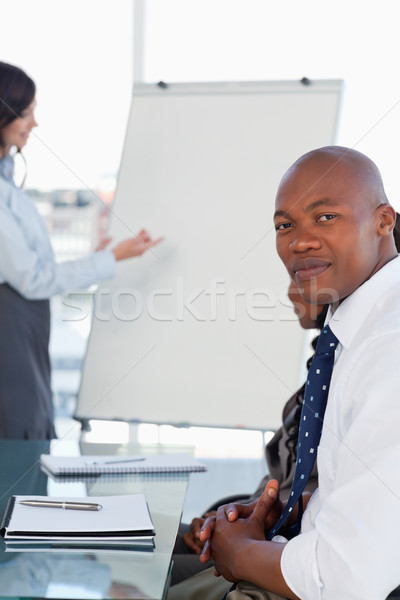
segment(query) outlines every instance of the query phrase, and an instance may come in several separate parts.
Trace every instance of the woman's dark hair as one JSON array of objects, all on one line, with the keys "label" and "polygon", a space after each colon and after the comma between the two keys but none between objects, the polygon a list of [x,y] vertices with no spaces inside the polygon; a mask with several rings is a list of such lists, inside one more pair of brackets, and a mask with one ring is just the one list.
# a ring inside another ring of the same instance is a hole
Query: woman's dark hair
[{"label": "woman's dark hair", "polygon": [[400,252],[400,214],[396,212],[396,221],[395,226],[393,232],[396,247],[398,252]]},{"label": "woman's dark hair", "polygon": [[36,87],[32,79],[21,69],[15,66],[0,61],[0,146],[3,145],[2,134],[2,129],[18,117],[31,104],[35,97]]}]

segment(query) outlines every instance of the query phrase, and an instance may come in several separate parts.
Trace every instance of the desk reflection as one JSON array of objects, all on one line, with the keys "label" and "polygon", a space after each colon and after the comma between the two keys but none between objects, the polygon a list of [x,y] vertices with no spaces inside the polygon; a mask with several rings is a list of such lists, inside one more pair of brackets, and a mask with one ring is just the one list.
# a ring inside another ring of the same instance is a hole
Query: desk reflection
[{"label": "desk reflection", "polygon": [[134,586],[112,580],[111,569],[107,564],[97,561],[95,557],[82,554],[69,555],[62,553],[42,553],[36,552],[31,554],[23,553],[4,554],[9,557],[7,561],[1,561],[0,568],[1,595],[12,597],[17,596],[51,598],[74,598],[97,599],[104,598],[133,599],[146,597],[141,590]]}]

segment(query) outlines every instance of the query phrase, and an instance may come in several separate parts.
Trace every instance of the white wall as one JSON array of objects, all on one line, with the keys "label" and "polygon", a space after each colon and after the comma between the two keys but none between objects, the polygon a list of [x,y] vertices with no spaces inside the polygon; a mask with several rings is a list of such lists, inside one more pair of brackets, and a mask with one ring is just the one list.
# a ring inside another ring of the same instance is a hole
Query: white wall
[{"label": "white wall", "polygon": [[34,80],[37,86],[37,118],[39,126],[31,137],[25,151],[28,164],[26,187],[53,188],[95,188],[108,174],[115,175],[119,165],[130,103],[132,86],[133,44],[132,35],[133,13],[131,0],[56,0],[15,0],[11,2],[0,0],[2,31],[0,38],[0,60],[14,64],[24,69]]},{"label": "white wall", "polygon": [[144,80],[151,81],[253,80],[299,79],[304,76],[311,78],[345,79],[345,94],[338,143],[357,148],[376,161],[383,175],[387,192],[395,208],[400,209],[400,193],[398,179],[398,140],[400,128],[400,79],[399,75],[400,37],[398,33],[398,0],[385,0],[379,3],[373,0],[338,0],[333,3],[317,0],[282,0],[278,2],[269,0],[152,0],[147,0]]}]

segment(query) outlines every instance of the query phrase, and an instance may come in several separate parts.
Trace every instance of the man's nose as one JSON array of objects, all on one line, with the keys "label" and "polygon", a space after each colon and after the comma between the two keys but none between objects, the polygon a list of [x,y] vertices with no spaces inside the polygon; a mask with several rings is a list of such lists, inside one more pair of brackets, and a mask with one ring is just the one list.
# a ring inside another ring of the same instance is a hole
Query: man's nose
[{"label": "man's nose", "polygon": [[295,253],[297,252],[301,253],[305,252],[309,250],[316,250],[321,248],[321,241],[318,235],[309,228],[304,228],[298,227],[296,230],[294,239],[291,242],[289,247],[291,251]]}]

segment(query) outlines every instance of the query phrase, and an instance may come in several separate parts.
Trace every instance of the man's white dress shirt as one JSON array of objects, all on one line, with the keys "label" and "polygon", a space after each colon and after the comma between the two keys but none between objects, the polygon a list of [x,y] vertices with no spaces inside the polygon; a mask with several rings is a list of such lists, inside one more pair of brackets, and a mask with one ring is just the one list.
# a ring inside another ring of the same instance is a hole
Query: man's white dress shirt
[{"label": "man's white dress shirt", "polygon": [[303,516],[301,534],[287,543],[281,558],[281,568],[287,584],[303,600],[384,600],[390,592],[400,584],[400,256],[388,263],[345,300],[328,320],[333,332],[339,340],[318,454],[319,487],[311,499]]},{"label": "man's white dress shirt", "polygon": [[0,283],[7,283],[27,299],[47,299],[68,289],[83,289],[99,281],[111,278],[115,275],[116,263],[113,253],[109,250],[100,251],[80,259],[59,263],[55,262],[54,255],[45,223],[29,198],[23,191],[15,187],[12,181],[12,160],[10,156],[0,161],[0,221]]}]

